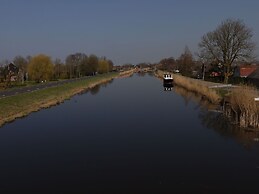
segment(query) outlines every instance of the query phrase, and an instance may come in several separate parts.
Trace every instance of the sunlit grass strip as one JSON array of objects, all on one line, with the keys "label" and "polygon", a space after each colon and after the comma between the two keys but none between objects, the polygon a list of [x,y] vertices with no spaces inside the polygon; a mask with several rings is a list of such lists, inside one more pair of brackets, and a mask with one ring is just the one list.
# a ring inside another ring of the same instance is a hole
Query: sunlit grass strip
[{"label": "sunlit grass strip", "polygon": [[174,83],[178,85],[179,86],[183,87],[190,91],[197,93],[205,97],[212,103],[216,104],[220,102],[221,98],[221,97],[216,90],[208,88],[209,87],[205,84],[201,84],[203,83],[199,81],[191,78],[187,78],[183,76],[179,75],[174,75]]},{"label": "sunlit grass strip", "polygon": [[48,88],[28,93],[26,93],[0,99],[0,126],[7,122],[13,121],[14,119],[25,116],[32,112],[37,111],[43,108],[47,108],[60,103],[67,99],[71,98],[72,96],[85,90],[93,87],[99,84],[107,82],[114,78],[120,75],[117,73],[110,73],[91,77],[87,79],[65,84],[60,86]]},{"label": "sunlit grass strip", "polygon": [[[188,90],[189,91],[196,93],[203,96],[204,97],[209,101],[212,103],[216,104],[219,103],[222,98],[219,94],[215,89],[208,88],[208,85],[206,85],[206,82],[182,76],[177,74],[173,74],[174,81],[174,85],[175,84]],[[163,78],[163,71],[158,71],[156,76]]]},{"label": "sunlit grass strip", "polygon": [[125,77],[130,76],[135,73],[136,70],[134,69],[129,69],[131,70],[124,71],[119,73],[120,77],[124,77],[125,75]]}]

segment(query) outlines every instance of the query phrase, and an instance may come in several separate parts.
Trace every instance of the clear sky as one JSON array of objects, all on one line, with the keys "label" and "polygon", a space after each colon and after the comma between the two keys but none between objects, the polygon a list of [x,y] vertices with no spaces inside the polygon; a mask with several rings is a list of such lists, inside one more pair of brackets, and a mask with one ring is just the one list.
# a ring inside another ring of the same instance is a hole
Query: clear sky
[{"label": "clear sky", "polygon": [[[222,21],[228,18],[243,20],[248,27],[253,29],[254,35],[253,40],[259,45],[259,0],[0,0],[0,61],[7,59],[12,60],[15,56],[20,55],[24,56],[42,53],[50,56],[54,59],[60,57],[63,61],[67,55],[77,52],[82,52],[88,54],[95,54],[100,57],[105,56],[113,61],[117,65],[126,63],[157,62],[161,59],[167,57],[171,57],[178,58],[187,45],[193,53],[198,51],[198,44],[204,34],[215,29]],[[256,54],[259,55],[258,50]]]}]

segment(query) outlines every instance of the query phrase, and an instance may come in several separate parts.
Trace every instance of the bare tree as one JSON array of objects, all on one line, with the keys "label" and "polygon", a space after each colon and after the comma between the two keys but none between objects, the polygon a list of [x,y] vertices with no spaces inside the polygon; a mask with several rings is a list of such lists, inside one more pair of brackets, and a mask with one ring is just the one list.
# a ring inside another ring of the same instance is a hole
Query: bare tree
[{"label": "bare tree", "polygon": [[253,35],[252,30],[245,25],[241,20],[237,20],[227,19],[220,24],[214,31],[208,33],[203,36],[201,42],[199,43],[200,51],[199,56],[204,59],[215,62],[220,63],[225,66],[224,81],[226,83],[228,83],[229,76],[231,75],[231,66],[234,62],[239,61],[248,60],[253,58],[253,52],[255,49],[255,44],[252,40]]},{"label": "bare tree", "polygon": [[159,69],[166,71],[172,71],[176,69],[177,69],[177,65],[175,59],[172,57],[168,58],[165,58],[161,60],[160,61],[158,66],[156,67]]},{"label": "bare tree", "polygon": [[189,46],[186,46],[183,54],[181,54],[181,55],[177,61],[179,68],[180,71],[182,75],[189,76],[193,75],[192,74],[192,70],[194,70],[194,65],[193,56],[191,52],[188,47]]},{"label": "bare tree", "polygon": [[61,59],[57,58],[56,58],[54,62],[54,77],[55,79],[59,79],[61,76],[62,68],[64,65],[62,63]]},{"label": "bare tree", "polygon": [[21,81],[23,85],[24,83],[25,75],[27,71],[28,62],[24,57],[20,56],[16,56],[13,60],[14,64],[19,68],[18,77],[20,82]]},{"label": "bare tree", "polygon": [[66,57],[66,64],[68,67],[70,76],[69,77],[69,78],[76,77],[80,77],[81,75],[81,66],[82,60],[83,62],[85,58],[87,58],[86,54],[82,53],[74,53],[76,54],[71,54]]}]

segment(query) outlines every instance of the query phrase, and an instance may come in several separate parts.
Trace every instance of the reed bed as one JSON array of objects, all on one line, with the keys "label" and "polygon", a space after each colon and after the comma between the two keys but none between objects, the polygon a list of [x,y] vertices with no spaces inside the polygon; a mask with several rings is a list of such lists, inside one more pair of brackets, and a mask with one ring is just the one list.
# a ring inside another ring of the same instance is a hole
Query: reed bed
[{"label": "reed bed", "polygon": [[175,85],[174,90],[177,94],[181,95],[184,99],[187,105],[190,100],[196,102],[199,106],[207,109],[208,110],[219,110],[219,107],[221,107],[217,104],[213,104],[206,100],[200,95],[196,93],[190,91],[180,86]]},{"label": "reed bed", "polygon": [[221,100],[221,97],[216,90],[208,88],[209,87],[205,84],[204,84],[198,80],[197,80],[190,78],[184,77],[180,75],[174,75],[174,83],[179,86],[183,87],[190,91],[197,93],[201,95],[212,103],[214,104],[218,104]]},{"label": "reed bed", "polygon": [[229,97],[230,105],[230,106],[232,110],[232,117],[234,117],[237,123],[238,122],[239,123],[241,127],[250,127],[259,128],[259,103],[255,101],[255,98],[258,97],[258,91],[255,87],[244,85],[241,86],[233,89]]}]

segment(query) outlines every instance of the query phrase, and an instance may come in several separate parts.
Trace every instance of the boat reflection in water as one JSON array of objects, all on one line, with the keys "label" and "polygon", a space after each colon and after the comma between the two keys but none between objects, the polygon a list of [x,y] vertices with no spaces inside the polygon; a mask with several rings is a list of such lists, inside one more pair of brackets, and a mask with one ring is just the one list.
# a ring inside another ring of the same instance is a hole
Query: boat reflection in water
[{"label": "boat reflection in water", "polygon": [[166,82],[163,83],[164,91],[172,91],[173,85],[173,83],[164,83]]},{"label": "boat reflection in water", "polygon": [[173,76],[170,74],[168,73],[163,75],[164,79],[163,77],[163,82],[164,90],[167,91],[171,91],[173,87]]}]

